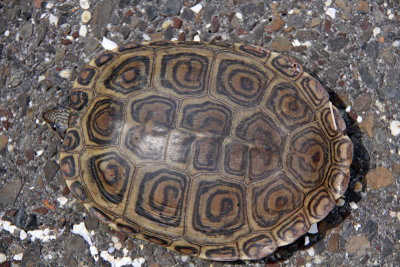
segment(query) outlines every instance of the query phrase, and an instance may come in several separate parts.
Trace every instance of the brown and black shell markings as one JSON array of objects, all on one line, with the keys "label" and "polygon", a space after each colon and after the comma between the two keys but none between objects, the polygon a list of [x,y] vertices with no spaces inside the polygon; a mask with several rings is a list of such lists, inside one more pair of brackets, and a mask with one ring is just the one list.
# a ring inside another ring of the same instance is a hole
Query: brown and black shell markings
[{"label": "brown and black shell markings", "polygon": [[146,45],[131,43],[103,53],[83,68],[75,82],[70,98],[71,105],[69,125],[62,147],[60,162],[62,173],[70,189],[85,206],[102,221],[113,228],[128,234],[189,255],[215,260],[258,259],[273,253],[277,247],[289,244],[308,231],[311,224],[320,221],[328,214],[347,187],[353,148],[351,140],[342,133],[346,128],[338,110],[330,105],[326,90],[292,58],[260,48],[247,45],[220,43],[182,43],[154,42]]}]

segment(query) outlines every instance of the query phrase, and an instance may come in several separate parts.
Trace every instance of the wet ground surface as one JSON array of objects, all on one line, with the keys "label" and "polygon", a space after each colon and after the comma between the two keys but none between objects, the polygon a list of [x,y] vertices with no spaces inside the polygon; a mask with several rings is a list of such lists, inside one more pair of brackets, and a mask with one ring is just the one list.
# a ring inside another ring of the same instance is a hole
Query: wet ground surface
[{"label": "wet ground surface", "polygon": [[[332,0],[318,1],[262,1],[252,0],[206,1],[182,1],[176,0],[154,1],[121,0],[99,1],[49,1],[37,0],[27,1],[0,1],[0,234],[0,266],[104,266],[130,264],[137,266],[212,266],[253,264],[259,266],[312,266],[316,265],[373,266],[397,266],[400,261],[400,134],[400,4],[397,0],[357,1]],[[58,104],[68,105],[69,91],[80,69],[93,57],[103,50],[103,37],[118,44],[135,41],[171,40],[239,42],[261,46],[293,56],[328,89],[332,101],[342,112],[347,124],[349,135],[356,147],[349,189],[328,217],[318,224],[318,234],[309,234],[265,259],[253,262],[217,263],[181,255],[161,247],[114,232],[91,216],[71,195],[58,170],[59,141],[41,120],[41,112]],[[87,237],[79,226],[82,222],[92,235]]]}]

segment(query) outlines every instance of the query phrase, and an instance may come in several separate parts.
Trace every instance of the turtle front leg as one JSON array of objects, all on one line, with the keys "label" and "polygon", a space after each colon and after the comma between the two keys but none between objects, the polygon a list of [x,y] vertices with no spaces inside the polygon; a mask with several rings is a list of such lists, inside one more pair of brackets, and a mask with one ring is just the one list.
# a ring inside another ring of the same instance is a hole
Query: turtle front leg
[{"label": "turtle front leg", "polygon": [[42,117],[44,120],[55,133],[63,140],[65,137],[66,131],[68,127],[69,112],[69,108],[60,105],[55,108],[44,112],[42,115]]}]

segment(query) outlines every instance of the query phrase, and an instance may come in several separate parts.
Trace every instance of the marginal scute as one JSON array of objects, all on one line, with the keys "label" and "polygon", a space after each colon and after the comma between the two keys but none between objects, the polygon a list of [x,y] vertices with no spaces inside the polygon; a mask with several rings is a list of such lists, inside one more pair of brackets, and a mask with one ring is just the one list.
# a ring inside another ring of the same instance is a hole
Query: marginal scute
[{"label": "marginal scute", "polygon": [[272,53],[269,61],[267,65],[271,67],[271,69],[275,70],[276,71],[286,79],[292,80],[296,80],[299,76],[300,77],[303,72],[303,70],[299,63],[293,58],[290,57],[282,54]]},{"label": "marginal scute", "polygon": [[202,249],[200,256],[211,260],[220,261],[231,261],[235,260],[239,258],[239,252],[236,246],[230,245],[222,245],[218,246],[203,246]]},{"label": "marginal scute", "polygon": [[153,50],[141,50],[139,51],[127,53],[115,58],[112,62],[104,67],[96,82],[94,89],[95,93],[102,94],[106,94],[110,96],[115,96],[125,98],[128,96],[139,92],[150,86],[150,82],[153,60]]},{"label": "marginal scute", "polygon": [[336,107],[332,106],[331,103],[327,102],[316,114],[317,114],[318,121],[321,127],[326,134],[330,138],[334,138],[341,135],[346,129],[346,126],[342,117],[339,111]]},{"label": "marginal scute", "polygon": [[334,197],[322,186],[316,189],[308,194],[305,203],[305,211],[309,220],[310,224],[317,222],[321,220],[326,217],[331,210],[332,210],[336,203]]},{"label": "marginal scute", "polygon": [[351,162],[352,162],[353,150],[353,144],[348,136],[341,136],[331,141],[332,149],[331,155],[332,157],[332,162],[339,164],[343,166],[350,166]]},{"label": "marginal scute", "polygon": [[88,199],[87,193],[86,190],[79,181],[74,181],[70,183],[68,183],[68,185],[72,193],[82,202],[86,202]]},{"label": "marginal scute", "polygon": [[69,128],[67,131],[62,144],[61,149],[62,152],[70,152],[70,153],[74,152],[78,152],[82,150],[83,146],[80,130],[78,129],[73,128]]},{"label": "marginal scute", "polygon": [[317,108],[328,101],[329,99],[329,95],[328,93],[322,85],[314,78],[308,74],[304,73],[303,74],[303,75],[299,81],[297,82],[298,86],[307,97],[307,98],[314,108]]},{"label": "marginal scute", "polygon": [[80,72],[75,82],[74,88],[75,87],[82,87],[91,88],[93,84],[98,72],[97,69],[91,66],[85,66]]},{"label": "marginal scute", "polygon": [[310,223],[309,223],[305,214],[300,210],[298,213],[287,219],[279,225],[276,225],[273,231],[274,239],[277,240],[277,246],[283,246],[289,244],[293,242],[306,233],[310,227]]},{"label": "marginal scute", "polygon": [[79,175],[78,165],[77,162],[77,158],[78,156],[74,154],[65,154],[60,156],[60,169],[63,176],[65,180],[68,180],[73,179],[77,176]]},{"label": "marginal scute", "polygon": [[339,165],[333,164],[335,165],[331,165],[327,174],[325,184],[326,186],[334,196],[336,200],[337,199],[342,196],[347,189],[350,175],[350,171],[348,167],[347,166]]},{"label": "marginal scute", "polygon": [[240,258],[246,260],[255,260],[263,258],[269,255],[275,251],[277,247],[276,243],[271,234],[267,232],[263,233],[259,233],[251,234],[239,240],[238,243],[241,255],[240,254]]},{"label": "marginal scute", "polygon": [[72,88],[69,99],[71,109],[76,112],[83,112],[87,109],[89,102],[89,100],[93,98],[93,94],[91,90],[77,88],[73,89]]},{"label": "marginal scute", "polygon": [[173,242],[173,247],[171,248],[181,253],[186,254],[192,256],[198,256],[198,255],[200,252],[200,246],[193,244],[184,239],[182,239]]},{"label": "marginal scute", "polygon": [[255,57],[255,58],[264,62],[268,59],[270,55],[270,51],[260,47],[251,45],[240,44],[236,44],[235,46],[236,50],[247,54],[250,56]]},{"label": "marginal scute", "polygon": [[110,51],[107,51],[98,56],[94,61],[94,62],[98,68],[99,66],[99,68],[108,63],[116,56],[116,54]]}]

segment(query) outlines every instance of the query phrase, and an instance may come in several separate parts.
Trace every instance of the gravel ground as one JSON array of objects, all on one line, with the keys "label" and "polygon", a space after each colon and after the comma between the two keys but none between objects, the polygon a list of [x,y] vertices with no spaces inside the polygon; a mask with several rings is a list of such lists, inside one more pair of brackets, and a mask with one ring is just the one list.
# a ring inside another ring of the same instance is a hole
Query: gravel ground
[{"label": "gravel ground", "polygon": [[[278,1],[238,0],[218,1],[164,0],[150,1],[128,0],[81,1],[63,0],[0,1],[0,250],[0,266],[104,266],[130,264],[137,266],[219,266],[232,264],[212,262],[182,255],[151,244],[124,236],[99,223],[72,197],[58,170],[59,141],[41,120],[40,114],[45,110],[58,104],[68,105],[68,95],[78,71],[94,56],[103,50],[102,43],[104,37],[118,44],[130,41],[175,40],[228,41],[258,45],[293,56],[328,89],[332,101],[342,112],[346,120],[349,135],[355,144],[355,153],[349,189],[330,215],[318,225],[318,233],[306,235],[293,244],[278,250],[274,255],[256,262],[236,262],[235,265],[252,264],[256,266],[312,266],[316,265],[337,266],[400,266],[400,144],[400,88],[400,4],[398,0],[357,1],[353,0]],[[82,222],[92,235],[92,239],[82,233]]]}]

